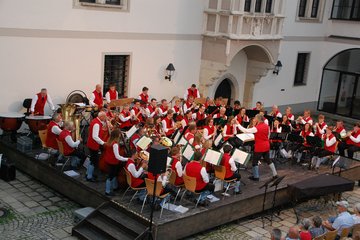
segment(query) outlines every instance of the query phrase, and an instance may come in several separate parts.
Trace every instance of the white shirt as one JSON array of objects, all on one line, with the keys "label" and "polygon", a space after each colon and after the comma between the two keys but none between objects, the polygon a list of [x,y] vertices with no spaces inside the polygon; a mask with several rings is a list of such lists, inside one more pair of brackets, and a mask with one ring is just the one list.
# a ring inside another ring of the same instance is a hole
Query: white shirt
[{"label": "white shirt", "polygon": [[[207,172],[205,168],[203,167],[202,166],[200,173],[204,182],[207,183],[209,183],[209,177]],[[187,165],[186,165],[184,170],[186,174],[186,169]]]},{"label": "white shirt", "polygon": [[97,123],[93,125],[92,137],[94,141],[95,140],[99,145],[103,145],[104,143],[104,141],[100,139],[99,135],[100,127],[98,123]]},{"label": "white shirt", "polygon": [[[109,103],[111,102],[110,96],[110,92],[109,91],[105,94],[105,98],[108,104]],[[115,100],[119,99],[118,98],[118,93],[116,90],[116,96]],[[92,94],[93,96],[93,93]]]},{"label": "white shirt", "polygon": [[127,169],[131,174],[134,178],[139,178],[143,172],[144,171],[142,167],[140,167],[137,171],[135,166],[132,162],[131,164],[129,164]]},{"label": "white shirt", "polygon": [[188,111],[192,109],[194,106],[192,105],[189,106],[191,107],[187,107],[187,105],[185,102],[183,105],[183,110],[184,114]]},{"label": "white shirt", "polygon": [[178,176],[181,177],[183,176],[183,171],[182,166],[180,161],[179,161],[175,164],[175,168]]},{"label": "white shirt", "polygon": [[210,136],[207,128],[204,128],[203,132],[203,136],[205,140],[207,140],[211,139],[216,132],[216,129],[213,134],[213,135]]},{"label": "white shirt", "polygon": [[336,143],[337,139],[336,141],[336,137],[334,137],[330,139],[328,137],[326,140],[326,146],[329,147]]},{"label": "white shirt", "polygon": [[148,118],[152,117],[150,118],[154,117],[154,116],[156,113],[156,108],[151,114],[149,109],[148,106],[145,110],[146,115]]},{"label": "white shirt", "polygon": [[242,125],[238,124],[237,127],[244,133],[253,133],[253,134],[257,133],[257,129],[256,127],[248,128],[244,128]]},{"label": "white shirt", "polygon": [[51,132],[55,134],[55,135],[59,135],[61,132],[62,131],[59,126],[54,126],[51,128]]},{"label": "white shirt", "polygon": [[237,169],[234,159],[232,157],[229,159],[229,163],[231,167],[231,171],[235,172]]},{"label": "white shirt", "polygon": [[353,142],[358,143],[360,142],[360,134],[356,137],[358,138],[356,138],[352,136],[349,137]]},{"label": "white shirt", "polygon": [[[32,99],[30,110],[32,112],[34,112],[36,103],[37,103],[38,97],[36,94]],[[49,105],[51,110],[54,111],[55,109],[54,105],[51,98],[49,94],[47,94],[47,102]]]},{"label": "white shirt", "polygon": [[[159,115],[165,117],[163,116],[167,115],[168,110],[164,111],[159,107]],[[168,109],[169,109],[169,108],[168,107]]]},{"label": "white shirt", "polygon": [[94,99],[95,101],[95,94],[93,93],[91,93],[89,100],[90,107],[91,106],[95,106]]},{"label": "white shirt", "polygon": [[[132,116],[136,116],[135,110],[133,109],[132,108],[130,112]],[[138,118],[140,115],[144,115],[142,113],[142,111],[139,107],[139,110],[138,115],[139,113]]]},{"label": "white shirt", "polygon": [[114,145],[113,143],[113,152],[115,156],[116,159],[120,161],[126,162],[128,159],[129,158],[122,157],[119,153],[119,146],[116,142]]},{"label": "white shirt", "polygon": [[166,134],[169,130],[169,128],[172,128],[174,124],[173,120],[170,121],[172,121],[172,125],[171,126],[167,126],[166,121],[164,120],[162,120],[162,124],[163,130]]},{"label": "white shirt", "polygon": [[[230,136],[232,135],[228,135],[226,134],[228,125],[225,125],[223,131],[223,136],[225,137]],[[236,126],[238,125],[234,125],[230,127],[233,127],[233,134],[236,135],[237,133]]]},{"label": "white shirt", "polygon": [[318,127],[316,129],[317,132],[318,130],[320,134],[325,134],[327,126],[327,124],[326,124],[322,127],[324,128],[320,128],[320,125],[318,125]]},{"label": "white shirt", "polygon": [[119,117],[122,122],[125,122],[131,119],[132,115],[131,117],[131,113],[128,117],[126,117],[121,113],[120,112]]},{"label": "white shirt", "polygon": [[78,139],[75,143],[73,140],[71,136],[67,136],[65,139],[66,143],[72,148],[77,148],[79,146],[80,142]]},{"label": "white shirt", "polygon": [[[184,95],[184,99],[187,100],[188,98],[188,90],[187,88]],[[196,98],[200,98],[200,94],[198,88],[197,90],[197,94]]]}]

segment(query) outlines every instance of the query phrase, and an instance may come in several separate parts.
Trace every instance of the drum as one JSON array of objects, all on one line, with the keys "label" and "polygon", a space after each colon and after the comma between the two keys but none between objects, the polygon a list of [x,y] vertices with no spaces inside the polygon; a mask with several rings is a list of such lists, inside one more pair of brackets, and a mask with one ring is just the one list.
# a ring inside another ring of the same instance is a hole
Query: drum
[{"label": "drum", "polygon": [[32,133],[37,134],[39,130],[44,130],[47,128],[47,124],[51,121],[51,117],[49,116],[27,116],[25,119],[25,121],[28,125]]},{"label": "drum", "polygon": [[170,139],[166,137],[162,137],[160,140],[160,144],[161,144],[166,147],[172,147],[173,143],[172,143],[171,139]]},{"label": "drum", "polygon": [[0,113],[0,128],[4,131],[16,131],[20,128],[25,115],[21,113],[11,112],[9,113]]}]

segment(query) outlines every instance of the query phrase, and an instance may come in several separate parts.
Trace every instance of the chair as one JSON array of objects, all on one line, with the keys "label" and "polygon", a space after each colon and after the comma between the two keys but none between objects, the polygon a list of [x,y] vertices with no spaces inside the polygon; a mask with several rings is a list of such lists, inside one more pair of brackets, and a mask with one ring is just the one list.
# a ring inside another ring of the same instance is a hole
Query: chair
[{"label": "chair", "polygon": [[25,116],[29,116],[31,113],[30,111],[32,99],[30,98],[26,98],[28,99],[24,99],[23,103],[23,107],[26,108],[26,112],[25,114],[24,112]]},{"label": "chair", "polygon": [[129,207],[132,201],[138,192],[139,191],[147,188],[145,187],[147,186],[143,187],[132,187],[131,180],[131,174],[124,166],[124,171],[125,169],[127,183],[129,186],[124,193],[121,199],[122,200],[125,196],[127,192],[131,189],[135,191],[135,192],[130,201],[128,207]]},{"label": "chair", "polygon": [[226,171],[225,166],[221,166],[221,165],[219,166],[214,166],[215,172],[215,177],[227,183],[227,186],[224,193],[222,194],[225,196],[227,196],[227,192],[229,189],[230,185],[236,182],[238,180],[236,179],[225,180]]},{"label": "chair", "polygon": [[174,200],[174,205],[176,201],[179,194],[181,190],[182,189],[184,188],[184,184],[178,185],[175,184],[176,176],[176,170],[174,171],[172,171],[169,179],[169,183],[175,187],[179,189],[178,190]]},{"label": "chair", "polygon": [[330,231],[325,233],[325,240],[335,240],[337,236],[337,230],[333,230],[335,231]]},{"label": "chair", "polygon": [[317,237],[313,238],[313,240],[325,240],[325,234],[323,234]]},{"label": "chair", "polygon": [[340,239],[344,239],[344,238],[348,237],[349,233],[350,234],[352,227],[345,227],[347,228],[342,228],[341,235],[340,234]]},{"label": "chair", "polygon": [[185,191],[184,191],[180,200],[180,202],[181,202],[186,192],[187,191],[191,192],[196,195],[200,195],[199,196],[196,203],[195,208],[196,208],[200,200],[201,194],[202,193],[196,192],[196,179],[197,178],[188,176],[185,174],[183,174],[184,183],[185,187]]},{"label": "chair", "polygon": [[[147,194],[144,199],[143,202],[141,210],[141,214],[143,211],[143,210],[146,200],[148,196],[153,196],[153,192],[155,183],[155,181],[147,178],[145,178],[145,182],[147,191]],[[161,193],[163,189],[162,182],[158,181],[157,181],[156,185],[156,189],[155,196],[157,198],[163,199],[167,197],[169,194],[170,193],[161,194]],[[165,203],[164,203],[161,208],[160,218],[161,218],[163,210]]]},{"label": "chair", "polygon": [[70,162],[71,158],[71,156],[65,156],[64,151],[63,143],[57,139],[56,140],[58,145],[59,151],[59,152],[66,160],[61,169],[62,173],[66,165]]}]

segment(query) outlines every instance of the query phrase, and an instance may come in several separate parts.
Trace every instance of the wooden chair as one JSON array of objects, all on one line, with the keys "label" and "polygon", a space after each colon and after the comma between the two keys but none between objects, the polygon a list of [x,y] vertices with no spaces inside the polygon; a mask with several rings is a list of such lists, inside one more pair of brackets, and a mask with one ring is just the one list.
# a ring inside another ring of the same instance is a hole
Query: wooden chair
[{"label": "wooden chair", "polygon": [[[153,196],[153,192],[155,183],[155,181],[147,178],[145,178],[145,182],[147,191],[147,194],[144,199],[143,202],[141,210],[141,214],[143,211],[143,210],[146,200],[148,196]],[[169,194],[170,193],[161,194],[161,193],[163,189],[162,182],[158,181],[157,181],[156,185],[156,189],[155,196],[157,198],[162,199],[166,198]],[[164,206],[166,202],[165,201],[161,208],[160,218],[161,218]]]},{"label": "wooden chair", "polygon": [[325,240],[325,234],[323,234],[317,237],[313,238],[313,240]]},{"label": "wooden chair", "polygon": [[184,187],[184,184],[178,185],[175,184],[176,176],[176,170],[174,171],[172,171],[169,179],[169,183],[175,187],[179,189],[178,190],[174,200],[174,205],[176,201],[179,194]]},{"label": "wooden chair", "polygon": [[197,201],[195,207],[196,208],[200,200],[201,194],[202,193],[196,192],[196,179],[197,178],[188,176],[185,174],[183,174],[184,183],[185,187],[185,191],[184,191],[180,200],[180,202],[181,202],[186,192],[187,191],[191,192],[196,195],[198,195]]},{"label": "wooden chair", "polygon": [[64,150],[63,143],[57,139],[56,140],[58,145],[59,151],[60,154],[65,158],[65,162],[62,166],[61,171],[63,172],[64,169],[66,165],[70,162],[71,158],[71,156],[67,156],[64,154]]},{"label": "wooden chair", "polygon": [[342,239],[347,238],[350,233],[352,229],[352,227],[346,227],[348,228],[343,228],[341,232],[340,239]]},{"label": "wooden chair", "polygon": [[358,224],[353,225],[352,230],[352,234],[353,236],[358,235],[360,235],[360,223]]},{"label": "wooden chair", "polygon": [[[38,132],[41,142],[43,150],[46,150],[45,154],[46,153],[47,153],[49,157],[51,154],[51,150],[48,146],[47,148],[46,142],[47,136],[47,129],[43,130],[38,130]],[[41,154],[37,155],[39,157],[40,155]]]},{"label": "wooden chair", "polygon": [[325,233],[325,240],[335,240],[337,235],[337,230],[333,230],[335,231],[329,231]]},{"label": "wooden chair", "polygon": [[138,192],[139,191],[147,188],[145,187],[147,186],[143,187],[132,187],[131,182],[132,182],[131,179],[131,174],[124,166],[124,168],[126,175],[126,179],[129,186],[124,193],[121,199],[122,200],[126,194],[130,189],[134,190],[135,192],[130,201],[128,207],[129,207],[132,201],[135,197]]},{"label": "wooden chair", "polygon": [[225,180],[226,170],[225,166],[221,166],[222,165],[218,166],[214,166],[215,173],[215,177],[227,183],[227,186],[224,193],[222,194],[225,196],[227,196],[227,192],[229,189],[231,184],[234,184],[237,180],[238,179]]}]

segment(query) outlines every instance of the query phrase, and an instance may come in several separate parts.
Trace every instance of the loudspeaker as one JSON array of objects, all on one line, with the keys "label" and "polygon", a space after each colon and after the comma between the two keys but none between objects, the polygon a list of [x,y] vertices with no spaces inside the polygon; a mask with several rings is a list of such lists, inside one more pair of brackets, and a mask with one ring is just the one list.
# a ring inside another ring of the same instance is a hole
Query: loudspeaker
[{"label": "loudspeaker", "polygon": [[163,173],[166,171],[167,157],[168,153],[168,149],[165,147],[161,145],[152,145],[150,149],[150,153],[148,165],[148,171],[154,175]]},{"label": "loudspeaker", "polygon": [[5,161],[4,162],[4,158],[1,163],[0,174],[0,178],[7,182],[14,180],[15,180],[16,176],[16,170],[14,165]]}]

